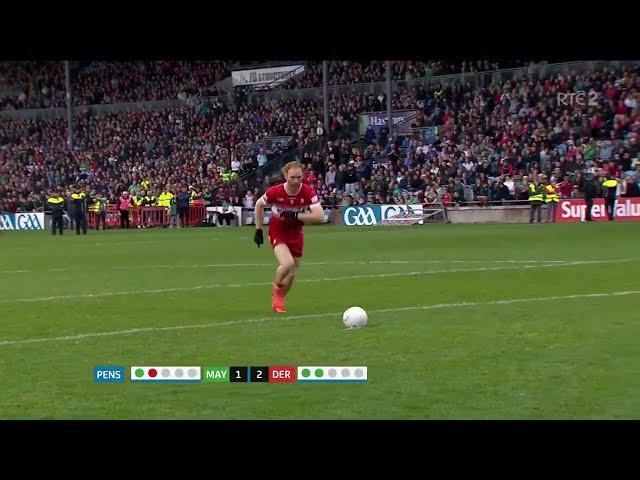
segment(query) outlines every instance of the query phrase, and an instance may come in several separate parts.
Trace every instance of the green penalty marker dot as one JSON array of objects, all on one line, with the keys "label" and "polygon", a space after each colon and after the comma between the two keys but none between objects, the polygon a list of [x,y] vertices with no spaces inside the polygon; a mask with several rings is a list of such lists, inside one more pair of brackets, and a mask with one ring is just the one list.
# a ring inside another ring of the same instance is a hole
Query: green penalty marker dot
[{"label": "green penalty marker dot", "polygon": [[303,369],[301,373],[303,377],[307,378],[308,377],[310,376],[310,370],[305,368],[306,369]]},{"label": "green penalty marker dot", "polygon": [[319,378],[323,377],[324,373],[323,369],[318,368],[318,369],[315,370],[315,375],[318,379]]},{"label": "green penalty marker dot", "polygon": [[136,377],[138,377],[139,378],[144,376],[144,370],[140,368],[137,368],[135,372]]}]

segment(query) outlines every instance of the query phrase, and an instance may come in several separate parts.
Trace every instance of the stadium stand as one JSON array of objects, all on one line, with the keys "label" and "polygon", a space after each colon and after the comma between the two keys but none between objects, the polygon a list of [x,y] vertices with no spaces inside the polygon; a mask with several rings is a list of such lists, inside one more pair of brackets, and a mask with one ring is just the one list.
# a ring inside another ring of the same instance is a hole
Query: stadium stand
[{"label": "stadium stand", "polygon": [[[216,83],[230,75],[231,63],[222,61],[150,61],[132,62],[72,62],[73,105],[87,105],[185,98],[192,95],[204,97],[217,95]],[[0,62],[0,110],[10,110],[32,108],[66,107],[65,71],[63,62],[31,62]]]}]

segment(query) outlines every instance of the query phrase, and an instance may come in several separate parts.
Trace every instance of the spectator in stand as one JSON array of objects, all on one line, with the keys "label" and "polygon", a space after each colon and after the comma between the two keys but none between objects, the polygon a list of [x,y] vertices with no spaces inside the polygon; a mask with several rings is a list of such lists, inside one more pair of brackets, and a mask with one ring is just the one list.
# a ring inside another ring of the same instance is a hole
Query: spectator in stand
[{"label": "spectator in stand", "polygon": [[456,177],[453,182],[453,185],[451,186],[451,190],[453,198],[453,202],[455,202],[456,206],[460,206],[464,204],[465,201],[464,196],[464,187],[461,182],[460,178]]},{"label": "spectator in stand", "polygon": [[169,222],[169,228],[180,228],[180,218],[178,214],[178,210],[177,203],[179,194],[177,190],[172,192],[172,196],[169,200],[168,212]]},{"label": "spectator in stand", "polygon": [[328,187],[332,189],[335,188],[336,184],[336,176],[337,174],[335,165],[330,165],[328,170],[325,176],[325,183]]},{"label": "spectator in stand", "polygon": [[240,161],[238,161],[238,159],[234,157],[231,162],[231,171],[236,173],[239,174],[241,165]]},{"label": "spectator in stand", "polygon": [[620,188],[620,198],[640,197],[640,188],[637,181],[631,176],[627,176],[622,182]]},{"label": "spectator in stand", "polygon": [[320,141],[320,145],[323,146],[324,142],[324,136],[325,138],[324,131],[324,127],[321,121],[319,120],[318,119],[316,126],[316,136]]},{"label": "spectator in stand", "polygon": [[611,161],[608,165],[604,167],[604,175],[606,176],[610,176],[613,178],[620,178],[622,172],[621,163],[620,161]]},{"label": "spectator in stand", "polygon": [[219,224],[221,226],[223,226],[223,223],[226,222],[226,226],[229,227],[231,226],[231,220],[235,219],[236,215],[233,209],[233,200],[230,196],[227,200],[223,201],[221,209],[221,213],[218,214]]},{"label": "spectator in stand", "polygon": [[191,197],[188,191],[187,187],[183,187],[181,192],[177,196],[177,210],[179,218],[178,227],[176,228],[181,228],[181,226],[189,227],[189,203]]},{"label": "spectator in stand", "polygon": [[356,188],[357,176],[354,162],[353,159],[350,163],[346,173],[345,180],[345,192],[352,197],[355,197],[356,193]]},{"label": "spectator in stand", "polygon": [[376,134],[371,124],[369,124],[366,129],[364,137],[365,141],[368,145],[372,144],[375,140],[376,138]]},{"label": "spectator in stand", "polygon": [[99,230],[100,225],[102,222],[103,230],[107,230],[106,223],[107,216],[108,210],[108,200],[105,194],[97,196],[92,195],[96,202],[95,206],[96,220],[96,230]]},{"label": "spectator in stand", "polygon": [[451,206],[453,199],[453,198],[447,187],[444,187],[443,192],[441,196],[442,204],[445,206]]},{"label": "spectator in stand", "polygon": [[267,156],[265,152],[266,152],[264,148],[260,148],[260,152],[258,155],[258,167],[262,167],[266,162],[267,164]]},{"label": "spectator in stand", "polygon": [[561,200],[562,199],[570,199],[572,195],[573,188],[573,184],[570,179],[569,175],[564,175],[561,183],[557,185]]},{"label": "spectator in stand", "polygon": [[244,198],[244,207],[248,209],[253,209],[255,205],[255,197],[252,192],[251,190],[248,190]]},{"label": "spectator in stand", "polygon": [[131,200],[127,191],[123,191],[123,192],[118,202],[118,208],[120,215],[120,222],[121,228],[126,229],[130,228],[129,218],[129,214],[131,206]]}]

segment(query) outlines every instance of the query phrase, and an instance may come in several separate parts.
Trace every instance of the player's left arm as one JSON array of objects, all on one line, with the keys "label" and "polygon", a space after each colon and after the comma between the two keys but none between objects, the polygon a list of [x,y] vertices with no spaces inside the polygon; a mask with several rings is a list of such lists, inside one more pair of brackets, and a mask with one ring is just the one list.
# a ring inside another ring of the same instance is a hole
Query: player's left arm
[{"label": "player's left arm", "polygon": [[305,196],[310,206],[297,216],[299,220],[305,223],[321,223],[324,219],[324,211],[317,195],[316,191],[312,188],[305,186]]},{"label": "player's left arm", "polygon": [[306,223],[321,223],[324,219],[324,211],[320,202],[317,202],[310,205],[308,211],[303,212],[299,213],[297,219]]}]

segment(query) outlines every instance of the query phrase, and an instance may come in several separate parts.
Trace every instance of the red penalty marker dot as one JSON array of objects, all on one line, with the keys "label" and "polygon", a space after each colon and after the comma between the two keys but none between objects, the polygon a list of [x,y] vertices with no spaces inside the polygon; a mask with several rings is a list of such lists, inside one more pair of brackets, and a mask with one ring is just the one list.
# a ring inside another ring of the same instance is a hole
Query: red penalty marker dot
[{"label": "red penalty marker dot", "polygon": [[153,378],[157,376],[157,370],[152,368],[148,371],[148,375]]}]

